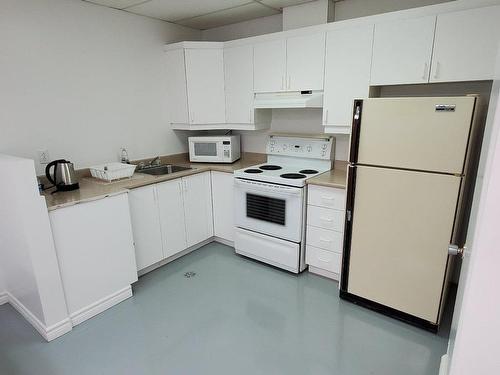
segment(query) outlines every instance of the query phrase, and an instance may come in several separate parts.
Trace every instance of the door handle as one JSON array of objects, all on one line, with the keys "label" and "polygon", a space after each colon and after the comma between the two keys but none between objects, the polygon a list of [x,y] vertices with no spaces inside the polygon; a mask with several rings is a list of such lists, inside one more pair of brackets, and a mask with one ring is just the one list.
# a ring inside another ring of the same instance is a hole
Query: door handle
[{"label": "door handle", "polygon": [[449,244],[448,247],[448,254],[452,256],[456,256],[463,259],[466,248],[464,245],[464,247],[460,247],[457,245],[453,244]]},{"label": "door handle", "polygon": [[291,85],[291,75],[289,75],[288,78],[288,84],[287,88],[290,89]]},{"label": "door handle", "polygon": [[424,66],[422,78],[425,81],[427,81],[428,71],[427,73],[428,69],[428,63],[426,62],[425,61]]},{"label": "door handle", "polygon": [[320,219],[323,221],[330,222],[334,221],[330,218],[321,217]]},{"label": "door handle", "polygon": [[323,242],[330,243],[331,241],[332,240],[328,239],[320,237],[320,241]]},{"label": "door handle", "polygon": [[281,85],[281,89],[284,90],[285,88],[285,75],[282,75]]},{"label": "door handle", "polygon": [[326,109],[325,112],[324,121],[324,125],[327,125],[328,123],[328,109]]},{"label": "door handle", "polygon": [[434,74],[434,78],[437,79],[439,78],[440,70],[440,62],[438,61],[437,60],[435,69]]}]

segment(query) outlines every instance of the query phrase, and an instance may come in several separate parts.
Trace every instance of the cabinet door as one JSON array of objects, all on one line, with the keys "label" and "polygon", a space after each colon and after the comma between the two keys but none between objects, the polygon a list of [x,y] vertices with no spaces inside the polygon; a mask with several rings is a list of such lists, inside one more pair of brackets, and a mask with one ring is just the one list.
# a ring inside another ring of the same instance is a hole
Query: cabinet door
[{"label": "cabinet door", "polygon": [[188,108],[186,83],[185,58],[183,49],[178,49],[165,52],[165,65],[167,98],[166,105],[168,108],[171,123],[188,123]]},{"label": "cabinet door", "polygon": [[371,85],[377,85],[428,83],[429,75],[436,17],[433,16],[419,18],[393,21],[376,24],[375,27],[371,76]]},{"label": "cabinet door", "polygon": [[224,72],[223,61],[223,49],[185,49],[186,66],[187,88],[188,95],[190,123],[195,124],[204,124],[225,123],[225,118]]},{"label": "cabinet door", "polygon": [[231,241],[234,241],[234,213],[233,196],[234,192],[233,181],[233,173],[215,172],[211,172],[212,180],[213,213],[214,231],[214,235],[221,238]]},{"label": "cabinet door", "polygon": [[496,6],[438,15],[436,29],[431,76],[430,82],[480,80],[489,80],[494,78],[497,47],[500,40],[500,7]]},{"label": "cabinet door", "polygon": [[291,91],[308,90],[323,90],[324,72],[325,50],[325,33],[319,33],[310,35],[298,36],[287,39],[287,76],[286,89]]},{"label": "cabinet door", "polygon": [[343,133],[350,133],[354,100],[367,98],[369,94],[370,76],[373,36],[373,25],[333,30],[327,33],[327,38],[325,76],[323,117],[323,124],[333,126]]},{"label": "cabinet door", "polygon": [[157,184],[157,190],[162,238],[163,250],[163,257],[167,258],[187,248],[186,240],[184,207],[183,203],[182,182],[181,178]]},{"label": "cabinet door", "polygon": [[184,207],[186,222],[186,230],[187,246],[189,247],[207,239],[213,236],[212,200],[210,177],[210,172],[206,172],[182,178],[184,195]]},{"label": "cabinet door", "polygon": [[254,112],[253,107],[253,46],[243,46],[224,49],[225,85],[226,111],[226,123],[253,123]]},{"label": "cabinet door", "polygon": [[161,233],[156,190],[155,185],[132,189],[129,193],[130,210],[135,247],[137,269],[139,270],[159,262],[163,258]]},{"label": "cabinet door", "polygon": [[254,45],[254,92],[270,92],[285,91],[286,60],[286,39],[259,43]]}]

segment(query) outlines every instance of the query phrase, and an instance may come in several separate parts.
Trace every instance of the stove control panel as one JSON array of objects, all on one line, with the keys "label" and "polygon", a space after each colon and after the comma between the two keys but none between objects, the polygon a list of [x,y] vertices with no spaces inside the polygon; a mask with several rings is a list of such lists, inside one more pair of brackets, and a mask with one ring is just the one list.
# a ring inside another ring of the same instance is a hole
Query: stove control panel
[{"label": "stove control panel", "polygon": [[334,157],[333,153],[334,153],[335,138],[331,136],[319,137],[308,137],[276,135],[270,135],[268,141],[266,150],[267,154],[275,155],[290,156],[305,158],[330,160]]}]

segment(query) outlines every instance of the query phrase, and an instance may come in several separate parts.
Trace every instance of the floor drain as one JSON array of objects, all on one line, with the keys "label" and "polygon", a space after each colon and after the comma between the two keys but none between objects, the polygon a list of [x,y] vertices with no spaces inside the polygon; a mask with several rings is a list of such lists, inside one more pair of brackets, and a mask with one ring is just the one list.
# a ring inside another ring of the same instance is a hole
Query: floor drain
[{"label": "floor drain", "polygon": [[191,272],[187,272],[183,275],[187,278],[190,278],[195,276],[196,274],[195,272],[189,271]]}]

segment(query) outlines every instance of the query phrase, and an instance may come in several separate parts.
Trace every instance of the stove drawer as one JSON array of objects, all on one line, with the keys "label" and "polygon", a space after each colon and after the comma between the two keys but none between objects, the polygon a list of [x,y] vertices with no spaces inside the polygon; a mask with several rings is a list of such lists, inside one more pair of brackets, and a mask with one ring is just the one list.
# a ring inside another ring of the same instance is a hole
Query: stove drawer
[{"label": "stove drawer", "polygon": [[341,210],[330,209],[326,208],[308,205],[307,212],[307,225],[311,225],[317,227],[340,232],[343,232],[344,220],[345,215],[345,211]]},{"label": "stove drawer", "polygon": [[316,227],[308,225],[307,228],[306,242],[308,246],[309,245],[326,250],[341,253],[342,251],[343,237],[343,233]]},{"label": "stove drawer", "polygon": [[345,209],[346,195],[346,190],[344,189],[331,188],[322,186],[308,185],[308,204],[323,207],[336,209],[343,210]]},{"label": "stove drawer", "polygon": [[326,250],[320,249],[313,246],[307,245],[306,248],[306,263],[311,266],[319,268],[336,274],[340,274],[342,259],[342,255],[339,253],[333,252]]}]

